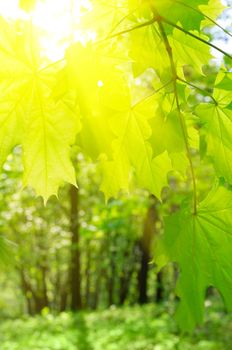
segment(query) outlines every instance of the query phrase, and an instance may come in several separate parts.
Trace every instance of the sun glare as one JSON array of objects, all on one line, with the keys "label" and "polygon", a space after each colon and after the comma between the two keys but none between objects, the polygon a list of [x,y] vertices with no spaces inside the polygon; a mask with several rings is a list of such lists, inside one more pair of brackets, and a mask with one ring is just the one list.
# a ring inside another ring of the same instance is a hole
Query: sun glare
[{"label": "sun glare", "polygon": [[77,1],[67,0],[38,0],[35,8],[32,13],[28,14],[19,8],[19,0],[0,0],[0,16],[13,20],[20,19],[27,20],[31,19],[34,25],[40,29],[40,43],[42,54],[46,55],[51,60],[57,60],[63,57],[65,49],[70,42],[70,40],[84,42],[87,40],[94,40],[95,34],[87,30],[83,31],[81,27],[81,18],[83,14],[83,11],[91,11],[91,4],[89,0],[81,0]]}]

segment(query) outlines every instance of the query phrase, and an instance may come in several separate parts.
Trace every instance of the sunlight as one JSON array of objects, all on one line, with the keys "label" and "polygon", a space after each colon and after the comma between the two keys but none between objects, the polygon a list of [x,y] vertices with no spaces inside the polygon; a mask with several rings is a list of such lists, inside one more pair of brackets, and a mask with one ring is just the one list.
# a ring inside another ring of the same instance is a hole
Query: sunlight
[{"label": "sunlight", "polygon": [[64,0],[49,0],[37,1],[36,7],[32,13],[28,14],[19,8],[19,0],[0,0],[0,15],[6,18],[15,20],[18,19],[27,20],[31,19],[34,25],[39,28],[40,34],[40,38],[41,54],[46,56],[51,60],[57,60],[63,57],[65,49],[69,45],[70,41],[79,41],[83,42],[94,39],[94,33],[91,33],[87,30],[83,31],[80,24],[83,13],[84,12],[91,10],[91,4],[89,0],[70,1]]}]

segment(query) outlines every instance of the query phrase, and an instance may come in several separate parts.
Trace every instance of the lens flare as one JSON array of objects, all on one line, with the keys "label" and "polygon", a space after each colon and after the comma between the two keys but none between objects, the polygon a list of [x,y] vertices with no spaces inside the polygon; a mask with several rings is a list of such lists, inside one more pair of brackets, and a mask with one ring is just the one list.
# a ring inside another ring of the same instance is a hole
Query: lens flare
[{"label": "lens flare", "polygon": [[4,1],[0,0],[0,15],[7,19],[18,20],[18,19],[25,20],[31,20],[34,26],[38,29],[40,41],[41,54],[54,61],[63,57],[65,49],[69,45],[71,40],[84,42],[87,40],[94,40],[95,36],[93,32],[81,29],[81,19],[85,12],[91,11],[91,3],[87,0],[71,1],[73,0],[38,0],[35,9],[29,14],[19,8],[19,0],[12,0]]}]

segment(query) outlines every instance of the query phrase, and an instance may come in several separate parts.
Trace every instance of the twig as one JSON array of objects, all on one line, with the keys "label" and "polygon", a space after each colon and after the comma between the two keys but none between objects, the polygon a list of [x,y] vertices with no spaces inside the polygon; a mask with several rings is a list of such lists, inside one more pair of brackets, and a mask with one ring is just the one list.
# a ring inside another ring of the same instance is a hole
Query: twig
[{"label": "twig", "polygon": [[210,42],[196,35],[191,32],[188,31],[176,24],[162,17],[162,22],[163,22],[183,32],[187,35],[188,35],[196,39],[196,40],[200,41],[209,46],[212,48],[213,48],[220,52],[224,55],[231,59],[232,59],[232,56],[228,53],[218,47]]},{"label": "twig", "polygon": [[101,40],[97,43],[101,42],[117,37],[122,35],[133,31],[150,25],[156,22],[156,18],[152,18],[151,20],[147,21],[132,27],[128,29],[123,30],[114,34],[108,36],[102,40]]},{"label": "twig", "polygon": [[173,79],[174,94],[179,117],[180,123],[182,129],[186,151],[189,162],[192,180],[193,186],[193,214],[196,215],[197,211],[197,196],[196,181],[193,164],[191,156],[191,154],[188,142],[188,134],[187,134],[185,121],[181,112],[180,104],[179,99],[177,88],[177,84],[176,82],[178,78],[171,47],[163,26],[162,20],[161,17],[158,21],[158,24],[165,47],[169,58]]},{"label": "twig", "polygon": [[205,94],[209,97],[211,98],[215,105],[219,105],[218,104],[214,97],[206,91],[206,90],[199,87],[190,82],[187,81],[179,77],[177,77],[177,81],[178,80],[192,87],[193,88],[198,90]]}]

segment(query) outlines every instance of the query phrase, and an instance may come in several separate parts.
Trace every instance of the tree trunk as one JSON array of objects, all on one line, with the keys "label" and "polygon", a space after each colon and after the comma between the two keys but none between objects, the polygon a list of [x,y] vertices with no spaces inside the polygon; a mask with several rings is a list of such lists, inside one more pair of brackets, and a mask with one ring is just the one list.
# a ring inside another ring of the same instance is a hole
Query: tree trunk
[{"label": "tree trunk", "polygon": [[164,298],[164,290],[162,278],[162,271],[158,272],[156,281],[157,285],[156,290],[155,301],[158,303],[162,302]]},{"label": "tree trunk", "polygon": [[80,238],[79,233],[78,210],[78,190],[75,186],[71,185],[69,193],[70,197],[70,221],[71,243],[71,264],[70,269],[71,291],[71,310],[75,311],[82,308],[81,291],[81,282],[80,259],[80,249],[79,244]]},{"label": "tree trunk", "polygon": [[[114,304],[115,302],[114,293],[115,295],[115,288],[116,262],[116,254],[114,245],[112,251],[110,246],[109,244],[110,265],[109,268],[108,287],[108,306],[110,306]],[[115,238],[114,237],[112,244],[113,242],[113,246],[115,242]]]},{"label": "tree trunk", "polygon": [[91,274],[91,253],[90,242],[88,239],[86,246],[86,263],[85,276],[86,280],[85,291],[85,307],[88,308],[89,308],[90,304],[90,292]]},{"label": "tree trunk", "polygon": [[130,286],[132,276],[135,269],[136,261],[136,246],[134,243],[132,247],[128,247],[126,252],[125,253],[124,257],[125,265],[124,263],[124,268],[120,277],[119,288],[119,305],[123,305],[128,297]]},{"label": "tree trunk", "polygon": [[20,275],[21,281],[21,289],[24,296],[26,300],[27,306],[27,310],[28,314],[32,316],[33,314],[34,316],[35,312],[33,305],[33,301],[32,299],[35,296],[31,286],[28,282],[26,278],[26,275],[24,269],[21,267],[17,269]]},{"label": "tree trunk", "polygon": [[157,220],[159,219],[157,209],[157,204],[158,200],[154,196],[150,196],[150,200],[151,202],[148,209],[144,222],[143,234],[139,242],[140,256],[141,256],[139,273],[138,274],[138,290],[139,292],[138,301],[141,305],[148,302],[148,276],[150,257],[150,251],[153,238],[155,233]]},{"label": "tree trunk", "polygon": [[67,306],[67,301],[68,295],[67,290],[65,287],[62,291],[61,289],[60,296],[60,298],[59,311],[62,312],[66,310]]}]

